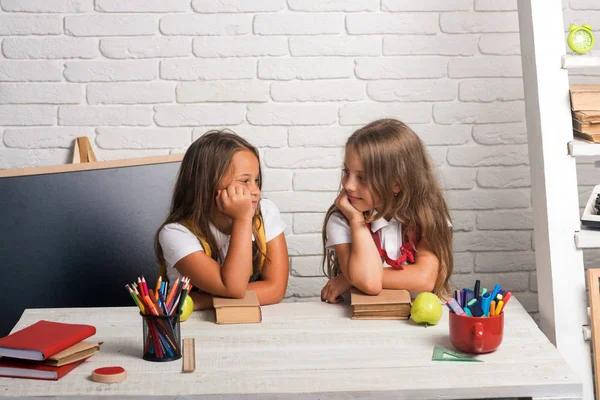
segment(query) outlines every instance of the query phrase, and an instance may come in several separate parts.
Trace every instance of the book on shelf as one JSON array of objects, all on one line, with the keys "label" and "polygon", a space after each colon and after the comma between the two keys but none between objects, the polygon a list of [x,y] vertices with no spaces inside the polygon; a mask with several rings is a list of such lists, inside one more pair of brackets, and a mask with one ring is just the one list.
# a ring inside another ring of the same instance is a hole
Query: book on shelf
[{"label": "book on shelf", "polygon": [[600,110],[600,84],[571,84],[569,88],[572,111],[591,110]]},{"label": "book on shelf", "polygon": [[596,133],[586,133],[575,130],[573,130],[573,134],[575,138],[578,138],[589,142],[596,143],[600,143],[600,133],[594,134]]},{"label": "book on shelf", "polygon": [[262,320],[262,314],[260,305],[256,294],[253,290],[248,290],[244,298],[238,299],[215,297],[213,299],[213,305],[215,309],[215,320],[217,324],[231,324],[254,323],[260,323]]},{"label": "book on shelf", "polygon": [[598,123],[589,123],[578,121],[580,120],[573,119],[573,129],[579,132],[589,134],[600,134],[600,124]]},{"label": "book on shelf", "polygon": [[80,342],[96,333],[96,327],[89,325],[64,323],[42,320],[0,339],[0,356],[39,361],[44,360]]},{"label": "book on shelf", "polygon": [[55,366],[47,365],[36,362],[20,360],[21,359],[7,358],[0,358],[0,376],[6,377],[35,379],[48,380],[58,380],[70,372],[86,360],[86,358],[67,364],[60,366]]},{"label": "book on shelf", "polygon": [[404,290],[383,289],[379,295],[374,296],[365,294],[352,287],[351,294],[352,319],[366,319],[370,320],[379,319],[408,319],[410,315],[411,301],[410,291]]},{"label": "book on shelf", "polygon": [[573,111],[573,119],[582,122],[580,123],[600,124],[600,110],[580,110],[578,111]]}]

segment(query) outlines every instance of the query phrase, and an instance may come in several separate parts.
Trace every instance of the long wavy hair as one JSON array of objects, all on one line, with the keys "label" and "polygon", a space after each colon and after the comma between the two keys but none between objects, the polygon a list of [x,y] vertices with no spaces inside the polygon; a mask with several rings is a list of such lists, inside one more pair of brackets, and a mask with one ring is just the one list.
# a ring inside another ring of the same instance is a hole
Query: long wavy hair
[{"label": "long wavy hair", "polygon": [[[210,248],[212,258],[221,264],[223,261],[217,246],[215,238],[210,229],[211,217],[217,209],[215,197],[219,188],[219,183],[228,171],[235,153],[244,150],[250,150],[256,157],[259,164],[259,180],[258,185],[262,190],[262,174],[258,150],[243,138],[229,130],[213,130],[207,132],[192,143],[186,152],[182,161],[174,188],[169,214],[155,234],[154,246],[157,260],[160,267],[165,267],[165,260],[159,240],[159,233],[164,226],[171,223],[180,223],[188,228],[198,237],[206,240]],[[253,234],[255,238],[259,237],[258,230],[262,221],[260,217],[260,202],[253,218]],[[266,257],[262,250],[254,240],[253,245],[253,262],[255,266],[261,254]]]},{"label": "long wavy hair", "polygon": [[[408,240],[416,247],[421,237],[425,238],[439,261],[438,277],[433,290],[438,296],[443,297],[450,295],[449,279],[453,271],[452,237],[451,218],[439,184],[423,143],[413,130],[403,123],[394,119],[381,119],[371,123],[353,133],[347,140],[346,151],[352,149],[359,156],[369,189],[381,199],[381,206],[375,216],[373,210],[365,213],[366,222],[371,222],[380,216],[387,220],[396,219],[402,223],[403,241]],[[327,211],[323,227],[322,236],[324,252],[322,266],[324,274],[331,278],[341,273],[335,251],[325,248],[327,222],[333,213],[340,212],[334,204]],[[396,196],[393,191],[394,183],[398,183],[401,189]]]}]

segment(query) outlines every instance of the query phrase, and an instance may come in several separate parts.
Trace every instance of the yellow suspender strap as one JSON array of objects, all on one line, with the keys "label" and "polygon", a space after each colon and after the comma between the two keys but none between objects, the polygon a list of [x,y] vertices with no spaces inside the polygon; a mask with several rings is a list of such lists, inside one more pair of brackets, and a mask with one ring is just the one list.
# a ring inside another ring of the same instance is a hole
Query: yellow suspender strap
[{"label": "yellow suspender strap", "polygon": [[260,250],[259,255],[259,271],[261,271],[264,266],[265,262],[266,246],[266,238],[264,222],[261,214],[255,221],[255,225],[257,229],[258,233],[258,238],[254,238],[257,240],[257,244]]}]

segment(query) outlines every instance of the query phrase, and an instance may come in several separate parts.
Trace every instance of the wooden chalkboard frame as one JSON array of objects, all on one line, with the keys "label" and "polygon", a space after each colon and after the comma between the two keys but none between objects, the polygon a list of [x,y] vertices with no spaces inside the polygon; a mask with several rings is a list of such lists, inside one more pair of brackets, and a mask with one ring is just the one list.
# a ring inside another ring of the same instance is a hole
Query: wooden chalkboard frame
[{"label": "wooden chalkboard frame", "polygon": [[0,178],[49,174],[89,170],[93,170],[146,165],[181,161],[183,158],[183,154],[172,154],[174,155],[155,156],[116,160],[81,163],[35,167],[31,167],[11,169],[0,170]]}]

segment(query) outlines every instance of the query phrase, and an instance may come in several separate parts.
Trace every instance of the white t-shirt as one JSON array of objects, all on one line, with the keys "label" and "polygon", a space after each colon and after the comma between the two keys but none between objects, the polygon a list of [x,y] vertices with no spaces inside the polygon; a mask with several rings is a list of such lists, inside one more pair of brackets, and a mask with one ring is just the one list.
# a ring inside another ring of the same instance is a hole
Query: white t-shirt
[{"label": "white t-shirt", "polygon": [[[173,266],[184,257],[195,252],[204,250],[198,238],[189,230],[184,226],[178,223],[166,224],[161,230],[159,234],[159,240],[165,260],[168,280],[173,282],[182,275]],[[282,219],[279,210],[273,202],[267,199],[260,199],[260,205],[265,231],[265,236],[267,242],[278,236],[285,230],[286,225]],[[230,235],[225,234],[220,231],[211,223],[209,227],[215,238],[217,246],[221,255],[221,259],[225,259],[230,243]]]},{"label": "white t-shirt", "polygon": [[[402,242],[402,227],[399,221],[395,220],[388,221],[383,218],[375,219],[371,224],[371,232],[379,232],[382,250],[383,248],[387,253],[389,258],[393,260],[397,259],[401,256],[400,249]],[[326,248],[333,249],[333,246],[340,244],[351,243],[351,232],[349,224],[346,218],[337,212],[332,214],[327,223],[326,228],[327,239],[326,242]],[[385,261],[382,257],[382,260],[387,267]]]}]

